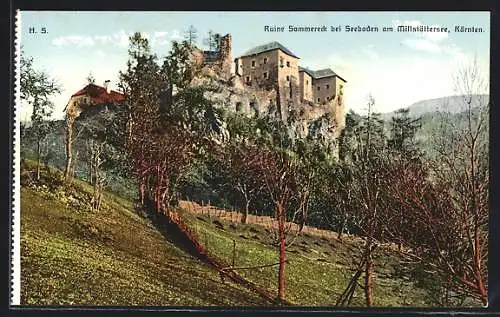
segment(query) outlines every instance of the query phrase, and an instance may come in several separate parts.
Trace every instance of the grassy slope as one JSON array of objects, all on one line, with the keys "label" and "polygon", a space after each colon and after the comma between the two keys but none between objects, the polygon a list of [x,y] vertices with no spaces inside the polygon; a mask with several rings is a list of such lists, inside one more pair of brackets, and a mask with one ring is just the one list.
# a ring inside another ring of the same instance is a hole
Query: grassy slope
[{"label": "grassy slope", "polygon": [[[36,188],[24,186],[21,193],[22,303],[31,304],[149,305],[268,305],[264,300],[242,288],[228,282],[221,283],[218,273],[199,262],[166,240],[148,221],[135,213],[130,202],[107,192],[103,211],[96,213],[89,212],[81,202],[88,199],[91,189],[87,184],[76,180],[71,188]],[[332,306],[352,274],[349,267],[358,251],[353,243],[332,241],[303,235],[289,248],[286,283],[288,300],[303,306]],[[270,233],[260,227],[222,222],[223,228],[214,224],[208,217],[183,214],[184,218],[198,234],[201,242],[207,244],[212,253],[230,263],[232,259],[233,241],[236,241],[236,266],[248,266],[277,263],[277,251],[269,243]],[[399,260],[393,252],[379,251],[379,259],[376,263],[374,282],[374,298],[376,306],[423,306],[424,291],[414,286],[409,280],[401,278]],[[238,270],[243,276],[272,291],[276,291],[277,266],[253,270]],[[363,295],[360,288],[356,293],[353,304],[363,306]]]},{"label": "grassy slope", "polygon": [[[301,306],[333,306],[338,296],[342,293],[353,273],[351,264],[359,258],[360,250],[356,242],[340,242],[308,235],[301,235],[295,239],[294,243],[288,248],[287,257],[289,262],[286,267],[286,281],[287,299]],[[208,246],[212,253],[228,263],[232,263],[233,253],[233,241],[236,242],[235,267],[247,267],[278,263],[277,248],[273,247],[270,241],[272,234],[265,229],[255,225],[246,225],[222,221],[218,219],[214,222],[206,216],[186,214],[182,215],[197,233],[201,241]],[[426,306],[424,299],[426,295],[425,291],[419,288],[404,275],[399,258],[395,252],[379,249],[376,253],[375,259],[374,290],[374,306]],[[245,277],[270,290],[277,292],[277,266],[250,270],[237,270]],[[352,305],[357,306],[364,306],[364,295],[361,288],[357,289]]]},{"label": "grassy slope", "polygon": [[[62,199],[52,191],[28,188],[24,187],[21,192],[21,303],[26,304],[152,305],[266,305],[260,297],[230,283],[222,284],[217,272],[200,263],[169,242],[146,220],[135,214],[130,203],[110,194],[106,195],[106,210],[96,213],[78,209],[63,203],[68,199]],[[82,183],[76,182],[76,191],[89,192],[90,188]]]}]

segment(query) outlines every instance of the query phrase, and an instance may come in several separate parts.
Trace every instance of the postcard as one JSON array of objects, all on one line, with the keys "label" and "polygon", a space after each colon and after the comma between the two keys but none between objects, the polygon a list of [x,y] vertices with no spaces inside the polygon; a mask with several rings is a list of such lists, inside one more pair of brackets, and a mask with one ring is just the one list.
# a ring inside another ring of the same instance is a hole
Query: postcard
[{"label": "postcard", "polygon": [[16,42],[15,142],[11,306],[22,307],[142,307],[200,309],[210,307],[247,309],[316,307],[321,309],[486,307],[488,303],[489,169],[489,116],[490,12],[256,12],[232,11],[223,12],[17,11]]}]

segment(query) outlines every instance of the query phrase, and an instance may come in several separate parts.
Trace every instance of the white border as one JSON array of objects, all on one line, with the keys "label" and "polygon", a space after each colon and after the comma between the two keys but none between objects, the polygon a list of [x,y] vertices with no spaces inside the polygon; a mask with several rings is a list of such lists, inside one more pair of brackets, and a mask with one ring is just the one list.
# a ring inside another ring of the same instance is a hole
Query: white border
[{"label": "white border", "polygon": [[11,260],[11,284],[10,305],[20,305],[20,282],[21,272],[20,249],[20,192],[20,63],[21,41],[21,13],[17,9],[15,20],[15,70],[15,78],[14,131],[14,148],[13,159],[14,169],[13,173],[14,175],[12,187],[13,191],[13,200],[12,204],[13,208],[11,228],[12,245]]}]

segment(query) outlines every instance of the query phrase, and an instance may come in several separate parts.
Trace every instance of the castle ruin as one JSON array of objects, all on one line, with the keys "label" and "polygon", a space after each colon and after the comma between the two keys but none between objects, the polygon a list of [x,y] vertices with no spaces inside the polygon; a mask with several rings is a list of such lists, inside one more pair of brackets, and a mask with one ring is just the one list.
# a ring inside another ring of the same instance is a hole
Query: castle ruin
[{"label": "castle ruin", "polygon": [[193,48],[193,53],[195,64],[202,68],[206,71],[210,71],[216,74],[221,77],[228,78],[231,74],[232,59],[231,55],[232,47],[232,42],[231,35],[227,34],[220,39],[219,49],[215,51],[204,51],[198,48]]},{"label": "castle ruin", "polygon": [[[287,120],[292,114],[306,121],[327,115],[334,130],[333,135],[337,137],[345,124],[345,114],[343,97],[346,80],[329,68],[318,70],[313,70],[299,65],[300,58],[287,48],[278,42],[272,42],[252,48],[237,58],[231,60],[231,35],[227,34],[221,38],[219,51],[203,51],[196,48],[194,52],[195,61],[201,68],[203,73],[230,80],[233,87],[252,95],[260,106],[259,111],[263,112],[263,108],[274,108],[281,120]],[[307,134],[308,127],[304,126],[302,134]],[[231,65],[234,61],[234,72],[231,71]]]}]

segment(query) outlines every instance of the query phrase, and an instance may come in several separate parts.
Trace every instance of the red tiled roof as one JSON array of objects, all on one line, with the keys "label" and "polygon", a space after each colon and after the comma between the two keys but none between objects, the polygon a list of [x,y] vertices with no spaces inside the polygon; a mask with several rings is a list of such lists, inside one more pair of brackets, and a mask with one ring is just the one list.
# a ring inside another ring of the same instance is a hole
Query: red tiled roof
[{"label": "red tiled roof", "polygon": [[121,102],[125,100],[125,96],[121,93],[111,90],[109,94],[107,92],[105,88],[94,84],[89,84],[76,93],[72,95],[72,97],[84,95],[89,95],[93,101],[95,105],[110,103],[116,103]]}]

